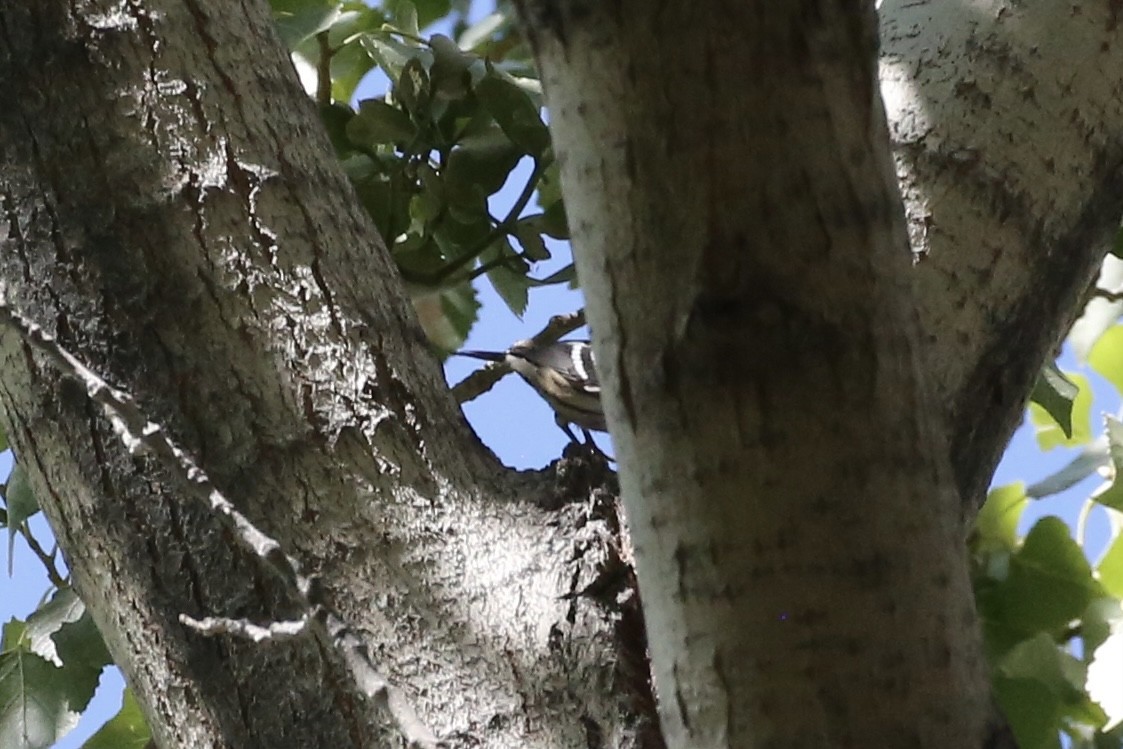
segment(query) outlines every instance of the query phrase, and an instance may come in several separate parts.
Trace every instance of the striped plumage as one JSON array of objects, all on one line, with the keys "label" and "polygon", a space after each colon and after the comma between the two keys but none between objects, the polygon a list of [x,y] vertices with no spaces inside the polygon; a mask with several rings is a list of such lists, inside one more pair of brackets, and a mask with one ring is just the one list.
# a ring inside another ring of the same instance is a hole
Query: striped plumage
[{"label": "striped plumage", "polygon": [[471,350],[456,352],[460,355],[490,361],[504,361],[541,395],[554,410],[557,423],[573,441],[579,442],[568,425],[573,423],[583,430],[588,441],[592,441],[588,430],[607,431],[604,414],[600,400],[600,385],[591,346],[588,341],[563,341],[539,346],[530,341],[518,341],[505,352],[479,351]]}]

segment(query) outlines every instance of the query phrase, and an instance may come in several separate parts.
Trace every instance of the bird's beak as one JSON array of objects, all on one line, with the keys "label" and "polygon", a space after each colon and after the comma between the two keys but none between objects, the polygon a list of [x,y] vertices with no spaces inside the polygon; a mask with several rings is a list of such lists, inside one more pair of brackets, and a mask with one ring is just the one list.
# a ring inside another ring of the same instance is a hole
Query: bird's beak
[{"label": "bird's beak", "polygon": [[461,351],[453,352],[452,355],[461,356],[487,361],[500,362],[505,360],[506,356],[505,352],[482,351],[474,350],[463,350]]}]

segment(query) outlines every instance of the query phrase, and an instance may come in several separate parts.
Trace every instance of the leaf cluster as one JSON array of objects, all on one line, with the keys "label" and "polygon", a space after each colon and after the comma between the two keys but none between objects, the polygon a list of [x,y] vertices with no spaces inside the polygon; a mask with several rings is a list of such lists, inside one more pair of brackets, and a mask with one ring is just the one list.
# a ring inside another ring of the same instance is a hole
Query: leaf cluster
[{"label": "leaf cluster", "polygon": [[[53,593],[44,596],[36,610],[24,620],[12,618],[0,629],[0,747],[7,749],[45,749],[73,729],[92,698],[103,671],[113,663],[98,630],[84,605],[54,565],[55,553],[45,554],[26,522],[40,510],[21,467],[17,464],[3,489],[3,508],[0,512],[0,522],[9,529],[8,575],[13,573],[11,556],[17,535],[22,536],[44,563],[54,586]],[[83,744],[83,749],[143,749],[151,735],[130,692],[125,690],[122,710],[105,723],[99,731]],[[6,438],[0,432],[0,444],[7,448]]]},{"label": "leaf cluster", "polygon": [[[446,351],[460,346],[479,309],[470,282],[485,275],[510,309],[519,317],[526,310],[529,288],[576,281],[572,263],[542,279],[532,276],[533,265],[551,259],[550,241],[569,238],[549,132],[542,116],[542,93],[525,44],[519,36],[509,10],[501,9],[470,26],[449,2],[393,2],[374,9],[362,3],[321,0],[276,0],[273,5],[284,38],[306,71],[314,71],[315,93],[328,134],[360,201],[373,220],[411,292],[430,338]],[[358,83],[374,70],[389,82],[386,94],[352,103]],[[504,186],[522,180],[515,204],[501,216],[493,215],[489,202]],[[422,29],[441,16],[453,16],[452,37],[442,33],[423,35]],[[536,193],[540,210],[526,216],[527,205]]]},{"label": "leaf cluster", "polygon": [[[1029,486],[1021,482],[993,489],[979,515],[970,542],[975,589],[996,694],[1022,749],[1061,747],[1062,735],[1070,747],[1094,749],[1123,746],[1123,453],[1123,423],[1114,415],[1103,416],[1104,432],[1097,438],[1092,427],[1093,388],[1087,375],[1064,371],[1052,361],[1043,369],[1027,410],[1041,451],[1075,447],[1077,456],[1059,471]],[[1123,305],[1092,292],[1082,317],[1074,326],[1068,342],[1078,357],[1119,393],[1123,393]],[[1054,515],[1041,518],[1021,538],[1018,524],[1029,503],[1057,495],[1098,474],[1102,483],[1084,501],[1075,530]],[[1110,534],[1106,547],[1093,562],[1085,545],[1086,525],[1093,511],[1106,515]],[[1123,261],[1108,256],[1099,281],[1112,295],[1123,281]]]}]

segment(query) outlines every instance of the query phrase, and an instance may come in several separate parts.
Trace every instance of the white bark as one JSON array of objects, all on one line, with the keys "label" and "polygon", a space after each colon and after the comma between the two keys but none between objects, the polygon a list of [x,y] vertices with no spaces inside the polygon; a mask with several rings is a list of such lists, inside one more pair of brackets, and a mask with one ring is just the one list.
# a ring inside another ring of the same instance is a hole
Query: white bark
[{"label": "white bark", "polygon": [[887,0],[881,5],[881,77],[914,252],[923,254],[916,271],[928,377],[944,410],[958,484],[970,514],[980,501],[1007,440],[1021,418],[1023,400],[1042,360],[1053,355],[1118,228],[1123,196],[1123,94],[1123,46],[1119,45],[1118,10],[1112,3],[914,2]]}]

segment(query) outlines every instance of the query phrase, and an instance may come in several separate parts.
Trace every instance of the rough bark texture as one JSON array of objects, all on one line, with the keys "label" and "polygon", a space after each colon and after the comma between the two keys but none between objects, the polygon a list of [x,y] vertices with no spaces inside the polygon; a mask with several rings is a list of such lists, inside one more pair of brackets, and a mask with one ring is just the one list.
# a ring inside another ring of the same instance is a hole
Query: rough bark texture
[{"label": "rough bark texture", "polygon": [[[332,606],[368,641],[376,664],[403,686],[429,726],[455,746],[582,746],[591,732],[626,745],[628,704],[614,699],[613,613],[579,595],[612,560],[606,515],[560,500],[549,476],[506,476],[466,428],[415,320],[388,254],[352,194],[276,36],[264,1],[234,6],[222,0],[169,0],[126,4],[83,2],[5,3],[0,9],[0,201],[5,219],[0,269],[8,300],[114,385],[127,390],[195,456],[225,494],[325,583]],[[178,622],[179,614],[243,617],[262,624],[296,615],[290,595],[210,512],[185,492],[182,477],[144,457],[131,458],[83,391],[5,330],[0,361],[0,401],[9,432],[75,575],[75,582],[164,747],[349,747],[398,744],[386,715],[360,698],[337,657],[306,638],[267,645],[198,635]]]},{"label": "rough bark texture", "polygon": [[1085,4],[996,2],[971,4],[888,0],[881,7],[881,77],[914,252],[922,255],[915,271],[927,375],[942,406],[954,467],[969,519],[983,499],[991,474],[1022,415],[1023,403],[1043,360],[1051,358],[1080,307],[1079,303],[1118,229],[1123,195],[1123,49],[1119,41],[1119,4],[1110,2]]},{"label": "rough bark texture", "polygon": [[[993,740],[958,529],[978,502],[1042,361],[1060,338],[1118,220],[1118,177],[1119,54],[1108,5],[1078,12],[1061,3],[1042,9],[997,3],[977,12],[952,4],[885,3],[886,58],[915,90],[893,101],[898,155],[917,251],[932,253],[911,271],[875,74],[873,9],[832,2],[714,4],[707,14],[637,3],[527,2],[520,3],[544,79],[578,261],[607,390],[607,406],[634,536],[664,727],[671,746],[987,746]],[[1086,76],[1091,79],[1074,104],[1062,98]]]}]

